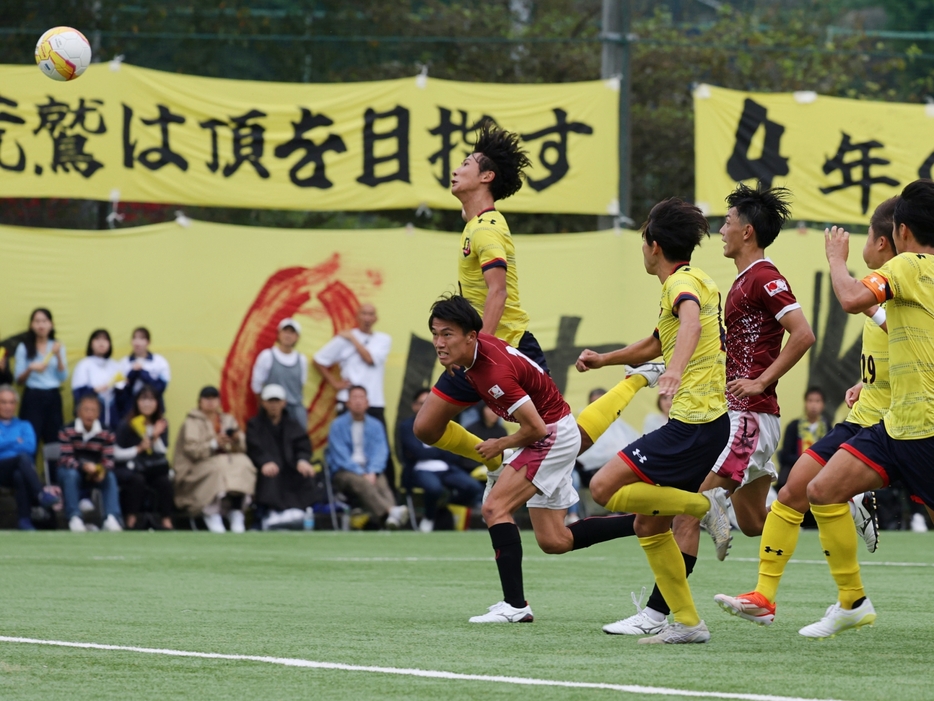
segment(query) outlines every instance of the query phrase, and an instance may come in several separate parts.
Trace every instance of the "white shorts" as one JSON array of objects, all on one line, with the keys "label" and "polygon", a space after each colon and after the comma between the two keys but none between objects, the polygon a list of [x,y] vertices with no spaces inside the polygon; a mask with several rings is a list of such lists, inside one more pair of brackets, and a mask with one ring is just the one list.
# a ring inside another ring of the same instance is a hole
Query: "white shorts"
[{"label": "white shorts", "polygon": [[770,414],[730,410],[729,414],[730,422],[730,440],[718,458],[712,470],[716,474],[739,483],[741,486],[767,475],[774,481],[778,474],[771,458],[779,446],[781,432],[780,417]]},{"label": "white shorts", "polygon": [[484,496],[485,500],[497,478],[507,466],[518,471],[524,471],[526,476],[540,492],[527,501],[527,507],[565,510],[579,501],[579,496],[573,485],[572,477],[576,458],[580,448],[580,433],[573,415],[568,415],[557,422],[546,426],[548,433],[544,439],[518,450],[504,460],[503,466],[488,475],[487,487]]}]

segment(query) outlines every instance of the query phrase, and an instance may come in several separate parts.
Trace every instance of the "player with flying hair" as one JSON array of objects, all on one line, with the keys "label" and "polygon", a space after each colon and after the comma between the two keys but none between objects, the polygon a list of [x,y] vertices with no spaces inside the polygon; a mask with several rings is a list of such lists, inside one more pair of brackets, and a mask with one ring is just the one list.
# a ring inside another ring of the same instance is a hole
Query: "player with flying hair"
[{"label": "player with flying hair", "polygon": [[[515,248],[505,217],[496,208],[496,202],[516,194],[523,185],[523,171],[531,165],[518,134],[501,129],[491,122],[485,122],[479,130],[473,150],[452,174],[451,192],[461,203],[465,227],[462,234],[458,270],[458,291],[482,317],[482,332],[496,337],[521,351],[548,373],[547,360],[538,342],[528,330],[529,317],[520,304]],[[459,368],[443,373],[415,418],[414,433],[422,442],[483,463],[493,472],[501,466],[500,456],[484,460],[475,449],[482,441],[453,420],[458,413],[481,400]],[[582,450],[588,448],[609,426],[640,388],[654,384],[662,369],[658,363],[634,369],[629,376],[581,414],[578,421],[582,427]]]},{"label": "player with flying hair", "polygon": [[[728,613],[762,625],[770,625],[775,618],[777,590],[788,562],[794,553],[805,513],[808,509],[807,486],[844,442],[858,433],[860,429],[874,425],[883,419],[890,405],[888,337],[884,329],[886,314],[884,307],[874,306],[869,310],[873,315],[865,320],[862,333],[861,380],[846,392],[845,399],[851,410],[846,418],[800,456],[794,465],[785,484],[772,504],[762,532],[758,582],[753,591],[735,596],[716,594],[715,601]],[[867,240],[862,253],[865,264],[872,270],[880,268],[897,254],[892,240],[893,218],[897,198],[890,198],[877,207],[871,218]],[[874,496],[870,493],[856,496],[851,502],[851,512],[857,522],[857,530],[866,542],[871,553],[875,550],[878,539]]]},{"label": "player with flying hair", "polygon": [[719,488],[697,493],[731,436],[726,400],[725,353],[722,344],[720,293],[714,281],[689,262],[694,250],[709,233],[708,222],[699,208],[674,197],[654,205],[642,230],[642,251],[646,272],[662,282],[659,322],[653,334],[624,348],[604,354],[583,350],[576,364],[580,371],[612,365],[644,363],[663,355],[666,369],[658,380],[659,394],[673,396],[668,423],[625,447],[595,474],[589,483],[594,500],[611,511],[636,513],[635,530],[655,576],[658,588],[671,608],[675,622],[639,643],[704,643],[710,639],[709,631],[697,613],[688,584],[685,563],[670,529],[674,516],[686,513],[702,520],[716,545],[719,559],[725,557],[731,538],[729,521],[725,511],[726,492]]},{"label": "player with flying hair", "polygon": [[526,503],[539,547],[548,554],[561,554],[621,536],[616,524],[622,517],[587,518],[566,527],[564,521],[568,508],[580,500],[571,479],[582,438],[570,409],[549,374],[532,359],[495,336],[483,332],[484,321],[465,297],[455,295],[440,298],[432,307],[429,324],[439,361],[447,369],[459,368],[466,381],[497,415],[520,426],[511,436],[486,440],[476,446],[484,460],[501,457],[506,449],[515,450],[504,462],[497,477],[488,480],[482,511],[490,536],[504,597],[484,614],[470,618],[471,623],[505,623],[532,622],[533,614],[524,595],[521,536],[512,514]]}]

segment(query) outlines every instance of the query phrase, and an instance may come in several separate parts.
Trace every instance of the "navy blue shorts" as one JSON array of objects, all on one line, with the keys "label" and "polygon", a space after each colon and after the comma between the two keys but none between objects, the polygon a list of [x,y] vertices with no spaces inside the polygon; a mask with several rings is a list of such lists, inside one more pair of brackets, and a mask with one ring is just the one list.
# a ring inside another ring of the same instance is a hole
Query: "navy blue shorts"
[{"label": "navy blue shorts", "polygon": [[821,466],[825,466],[831,457],[840,447],[844,443],[856,435],[863,427],[855,423],[844,421],[835,425],[831,431],[804,452],[818,462]]},{"label": "navy blue shorts", "polygon": [[728,414],[724,414],[713,421],[701,424],[689,424],[673,419],[658,429],[641,437],[621,450],[618,454],[642,480],[650,484],[674,487],[692,492],[696,492],[731,439],[730,420]]},{"label": "navy blue shorts", "polygon": [[934,437],[909,440],[897,440],[890,437],[885,429],[884,420],[874,426],[862,429],[856,436],[841,445],[841,450],[846,450],[881,476],[885,487],[899,479],[912,494],[928,507],[934,508]]},{"label": "navy blue shorts", "polygon": [[[457,368],[453,374],[445,372],[441,375],[433,388],[433,392],[449,403],[464,406],[471,406],[483,400],[466,378],[462,368]],[[537,364],[550,375],[545,356],[538,342],[530,332],[526,331],[521,338],[517,349]]]}]

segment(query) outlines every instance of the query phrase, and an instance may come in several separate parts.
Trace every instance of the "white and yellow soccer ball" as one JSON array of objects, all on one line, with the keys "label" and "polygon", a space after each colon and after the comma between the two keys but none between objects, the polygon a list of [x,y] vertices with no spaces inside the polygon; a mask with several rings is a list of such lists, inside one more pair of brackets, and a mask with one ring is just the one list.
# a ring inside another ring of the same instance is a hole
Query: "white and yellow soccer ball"
[{"label": "white and yellow soccer ball", "polygon": [[70,27],[60,26],[48,30],[38,40],[35,51],[35,58],[40,70],[48,77],[58,81],[70,81],[80,76],[90,64],[92,56],[90,44],[82,33]]}]

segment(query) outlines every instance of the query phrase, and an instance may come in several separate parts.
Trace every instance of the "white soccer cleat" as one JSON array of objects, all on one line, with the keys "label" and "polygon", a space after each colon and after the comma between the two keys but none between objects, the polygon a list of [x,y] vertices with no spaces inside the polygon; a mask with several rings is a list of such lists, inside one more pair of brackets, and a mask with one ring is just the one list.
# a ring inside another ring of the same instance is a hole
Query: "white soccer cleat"
[{"label": "white soccer cleat", "polygon": [[106,517],[102,524],[102,530],[109,532],[120,532],[124,530],[121,525],[114,515],[111,514]]},{"label": "white soccer cleat", "polygon": [[619,635],[648,635],[660,633],[668,624],[667,617],[658,620],[648,613],[650,609],[642,607],[642,600],[647,588],[643,587],[640,596],[636,597],[635,592],[631,592],[631,599],[638,613],[625,619],[603,626],[603,631],[608,634]]},{"label": "white soccer cleat", "polygon": [[872,626],[876,619],[876,613],[869,599],[865,598],[860,606],[850,610],[844,610],[838,601],[829,607],[822,619],[799,630],[799,634],[806,637],[820,639],[833,637],[843,631],[850,629],[857,629],[863,626]]},{"label": "white soccer cleat", "polygon": [[696,626],[689,627],[677,622],[670,624],[666,628],[656,635],[638,640],[639,644],[658,644],[656,643],[674,644],[707,643],[710,639],[710,633],[704,621],[700,621]]},{"label": "white soccer cleat", "polygon": [[701,520],[701,525],[711,536],[715,544],[717,559],[721,561],[725,559],[731,546],[732,536],[730,532],[731,528],[727,508],[728,494],[725,489],[717,487],[701,493],[710,501],[710,507],[706,515]]},{"label": "white soccer cleat", "polygon": [[224,525],[223,520],[220,514],[212,514],[210,515],[204,515],[203,518],[206,526],[210,532],[219,534],[226,533],[226,529]]},{"label": "white soccer cleat", "polygon": [[627,377],[633,375],[640,375],[646,378],[648,387],[652,388],[656,387],[660,376],[666,371],[666,367],[664,363],[660,362],[650,362],[634,367],[626,366]]},{"label": "white soccer cleat", "polygon": [[865,543],[869,553],[875,552],[878,546],[879,538],[879,528],[875,492],[869,491],[855,496],[849,501],[850,511],[858,533]]},{"label": "white soccer cleat", "polygon": [[88,531],[84,522],[80,516],[74,516],[69,519],[68,525],[70,532],[83,533]]},{"label": "white soccer cleat", "polygon": [[531,608],[527,605],[521,608],[516,608],[502,601],[489,607],[488,612],[482,615],[471,617],[468,622],[475,623],[516,623],[533,622],[534,618]]},{"label": "white soccer cleat", "polygon": [[230,523],[230,530],[232,533],[239,534],[245,533],[245,516],[243,510],[231,510],[228,515]]}]

